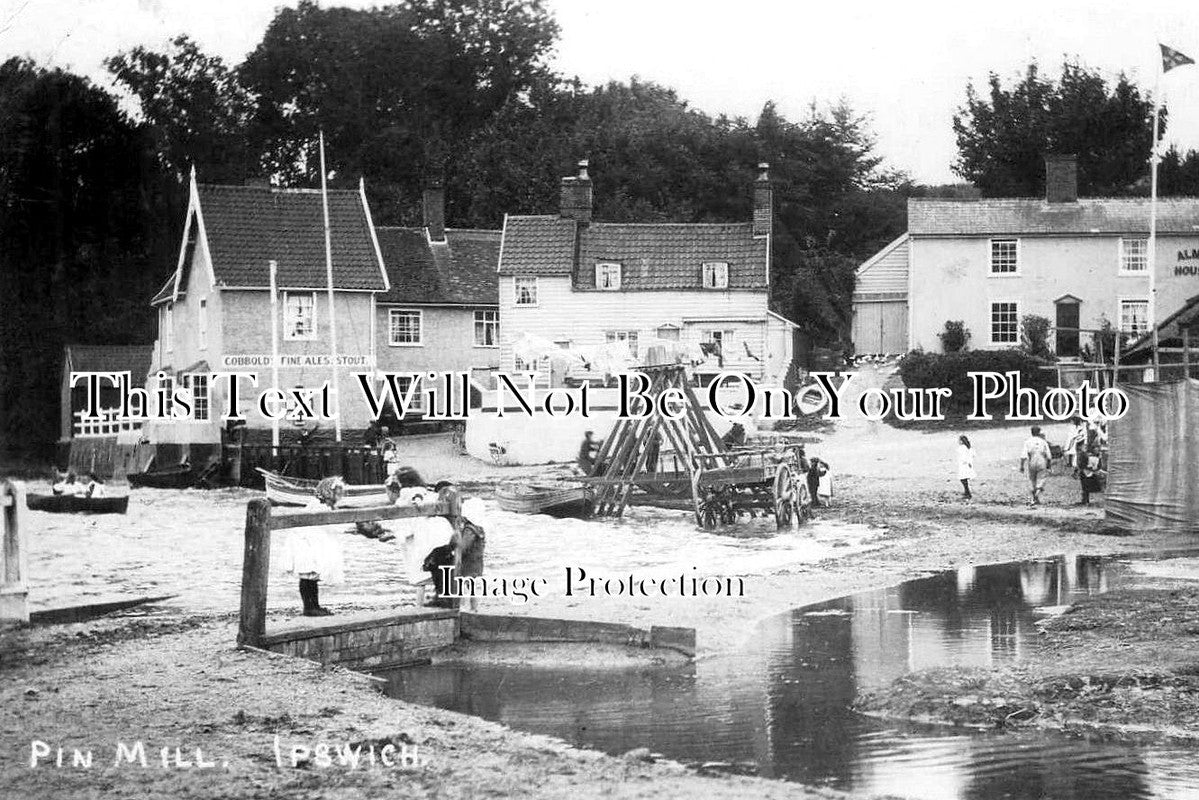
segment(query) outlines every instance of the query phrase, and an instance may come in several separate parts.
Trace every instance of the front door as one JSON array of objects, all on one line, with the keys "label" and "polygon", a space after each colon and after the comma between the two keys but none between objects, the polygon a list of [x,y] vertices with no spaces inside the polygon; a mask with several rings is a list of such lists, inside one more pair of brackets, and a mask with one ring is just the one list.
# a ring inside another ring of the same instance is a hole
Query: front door
[{"label": "front door", "polygon": [[1078,357],[1080,336],[1079,326],[1080,318],[1080,303],[1075,300],[1063,300],[1056,303],[1056,355],[1061,358],[1071,358]]}]

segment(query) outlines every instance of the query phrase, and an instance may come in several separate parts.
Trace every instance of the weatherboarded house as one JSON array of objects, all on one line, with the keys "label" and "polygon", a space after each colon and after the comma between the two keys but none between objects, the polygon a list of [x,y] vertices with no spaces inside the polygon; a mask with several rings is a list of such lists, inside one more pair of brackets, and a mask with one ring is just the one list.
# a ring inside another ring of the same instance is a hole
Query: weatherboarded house
[{"label": "weatherboarded house", "polygon": [[765,165],[754,187],[754,219],[743,223],[641,224],[595,222],[592,218],[592,184],[583,161],[578,176],[563,179],[558,215],[508,216],[505,220],[499,263],[499,306],[504,325],[501,336],[500,363],[507,370],[546,366],[522,364],[513,345],[526,333],[566,349],[589,348],[616,342],[627,344],[631,355],[640,362],[649,347],[660,340],[699,346],[709,357],[695,372],[707,379],[725,370],[744,373],[757,380],[781,382],[791,365],[794,324],[770,310],[771,188]]}]

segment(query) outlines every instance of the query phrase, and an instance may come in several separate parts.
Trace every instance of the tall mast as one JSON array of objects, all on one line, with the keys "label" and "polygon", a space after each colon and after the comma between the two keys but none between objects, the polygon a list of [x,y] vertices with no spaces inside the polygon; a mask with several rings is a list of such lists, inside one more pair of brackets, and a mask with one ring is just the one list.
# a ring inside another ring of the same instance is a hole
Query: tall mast
[{"label": "tall mast", "polygon": [[336,316],[334,303],[333,268],[331,249],[331,237],[327,185],[327,176],[323,130],[320,133],[320,162],[327,279],[327,291],[329,311],[331,370],[331,384],[333,400],[333,410],[335,429],[335,442],[342,442],[342,434],[340,414],[340,397],[338,389]]}]

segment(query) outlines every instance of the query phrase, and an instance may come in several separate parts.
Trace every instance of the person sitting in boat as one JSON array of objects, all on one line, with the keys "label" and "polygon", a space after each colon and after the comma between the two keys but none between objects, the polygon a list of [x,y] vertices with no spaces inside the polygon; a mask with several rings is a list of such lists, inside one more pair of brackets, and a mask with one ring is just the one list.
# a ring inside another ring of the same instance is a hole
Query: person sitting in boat
[{"label": "person sitting in boat", "polygon": [[71,496],[81,494],[85,489],[84,485],[77,481],[77,477],[73,471],[68,471],[67,473],[59,475],[60,480],[51,486],[53,495],[66,495]]},{"label": "person sitting in boat", "polygon": [[97,479],[94,473],[89,473],[84,484],[85,488],[82,494],[87,497],[105,497],[105,489],[103,483]]}]

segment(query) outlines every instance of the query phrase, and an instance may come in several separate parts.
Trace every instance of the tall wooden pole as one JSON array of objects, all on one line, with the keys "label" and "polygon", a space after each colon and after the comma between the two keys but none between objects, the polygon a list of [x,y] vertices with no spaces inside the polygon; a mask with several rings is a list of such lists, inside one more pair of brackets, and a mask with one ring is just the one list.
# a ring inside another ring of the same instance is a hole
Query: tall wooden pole
[{"label": "tall wooden pole", "polygon": [[1161,72],[1159,71],[1154,93],[1154,111],[1152,147],[1150,157],[1151,177],[1150,227],[1149,232],[1147,262],[1149,278],[1148,322],[1152,339],[1152,358],[1154,382],[1160,381],[1159,367],[1158,336],[1156,321],[1156,261],[1157,200],[1160,123],[1161,102],[1160,98]]},{"label": "tall wooden pole", "polygon": [[327,290],[329,310],[331,370],[331,384],[333,400],[333,408],[331,412],[334,416],[335,430],[335,441],[339,444],[342,440],[342,429],[340,415],[340,398],[338,386],[336,315],[334,301],[333,266],[331,250],[331,235],[327,188],[327,176],[323,130],[320,133],[320,162],[327,279]]},{"label": "tall wooden pole", "polygon": [[[277,293],[277,261],[272,259],[269,263],[270,287],[270,297],[272,341],[271,361],[272,365],[272,387],[277,393],[279,388],[279,327]],[[275,416],[272,420],[272,458],[277,457],[280,443],[279,417]],[[272,470],[278,467],[272,462]]]}]

